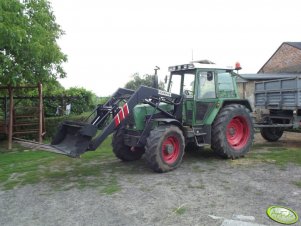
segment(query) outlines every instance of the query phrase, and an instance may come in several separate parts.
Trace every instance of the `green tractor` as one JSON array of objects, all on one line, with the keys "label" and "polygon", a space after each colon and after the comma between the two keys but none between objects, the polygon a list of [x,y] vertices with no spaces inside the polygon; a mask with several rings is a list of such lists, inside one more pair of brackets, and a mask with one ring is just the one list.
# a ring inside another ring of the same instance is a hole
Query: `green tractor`
[{"label": "green tractor", "polygon": [[137,91],[119,88],[105,104],[97,107],[87,122],[79,122],[65,121],[60,126],[58,132],[52,141],[52,146],[71,157],[77,157],[87,151],[94,150],[106,139],[109,134],[113,133],[112,145],[114,154],[123,161],[131,161],[140,159],[143,155],[151,169],[157,172],[165,172],[175,169],[181,164],[185,149],[189,147],[200,148],[206,145],[211,145],[212,150],[222,157],[235,159],[243,156],[250,150],[254,136],[252,119],[250,114],[252,110],[248,101],[238,97],[236,82],[237,74],[233,71],[239,68],[225,67],[220,67],[208,61],[199,61],[186,64],[169,67],[170,74],[167,91],[159,90],[154,88],[142,86]]}]

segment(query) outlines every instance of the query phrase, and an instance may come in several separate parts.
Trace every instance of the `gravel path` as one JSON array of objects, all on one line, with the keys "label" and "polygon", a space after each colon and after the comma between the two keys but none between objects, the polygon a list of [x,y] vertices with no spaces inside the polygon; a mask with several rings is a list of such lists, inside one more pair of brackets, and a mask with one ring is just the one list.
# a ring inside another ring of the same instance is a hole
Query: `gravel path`
[{"label": "gravel path", "polygon": [[[54,191],[49,185],[42,183],[7,191],[0,191],[0,225],[65,225],[175,225],[198,225],[215,226],[226,225],[226,219],[236,219],[239,215],[248,216],[243,221],[266,225],[280,225],[267,218],[265,211],[269,205],[281,205],[290,207],[301,215],[301,188],[292,183],[297,180],[301,182],[301,168],[292,164],[285,167],[280,167],[270,163],[264,163],[246,158],[233,161],[220,159],[210,154],[196,153],[194,154],[186,154],[183,163],[179,169],[165,174],[157,174],[150,171],[143,160],[132,163],[120,163],[122,170],[126,167],[135,167],[136,171],[129,173],[121,170],[120,174],[115,174],[121,190],[111,195],[101,193],[97,188],[73,189],[62,191]],[[301,140],[299,135],[286,134],[279,143],[290,146],[297,146]],[[256,135],[256,143],[265,142]]]}]

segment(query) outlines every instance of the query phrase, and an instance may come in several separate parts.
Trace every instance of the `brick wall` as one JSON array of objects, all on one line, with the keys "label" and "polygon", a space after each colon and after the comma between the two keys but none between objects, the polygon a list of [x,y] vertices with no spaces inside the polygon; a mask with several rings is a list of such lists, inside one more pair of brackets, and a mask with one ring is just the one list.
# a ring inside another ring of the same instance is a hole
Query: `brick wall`
[{"label": "brick wall", "polygon": [[289,72],[296,73],[301,72],[301,50],[297,48],[291,46],[285,43],[281,45],[281,46],[274,55],[264,66],[259,72],[260,73],[277,73],[286,72],[291,73]]}]

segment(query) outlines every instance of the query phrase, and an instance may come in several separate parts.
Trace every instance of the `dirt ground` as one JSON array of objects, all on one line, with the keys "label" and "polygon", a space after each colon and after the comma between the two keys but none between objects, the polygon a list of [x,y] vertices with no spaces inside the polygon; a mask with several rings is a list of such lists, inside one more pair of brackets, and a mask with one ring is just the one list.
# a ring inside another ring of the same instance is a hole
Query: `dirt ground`
[{"label": "dirt ground", "polygon": [[[247,157],[237,160],[223,160],[209,153],[186,153],[181,167],[174,171],[163,174],[154,173],[148,169],[143,160],[130,163],[120,163],[120,172],[114,172],[121,190],[110,195],[100,193],[97,188],[73,189],[62,191],[55,191],[45,184],[28,185],[24,187],[7,191],[0,191],[0,225],[107,225],[201,225],[210,226],[231,225],[225,223],[225,219],[242,219],[255,225],[280,225],[270,220],[266,215],[266,208],[272,205],[281,205],[290,207],[301,215],[301,188],[293,184],[294,181],[301,181],[301,167],[291,164],[281,167],[269,162],[261,162]],[[301,134],[286,133],[277,144],[286,147],[301,147]],[[256,133],[255,144],[263,144],[266,142]],[[113,162],[108,162],[106,174],[111,175],[110,166]],[[124,170],[127,166],[136,169],[130,173]],[[242,225],[252,225],[247,223]]]}]

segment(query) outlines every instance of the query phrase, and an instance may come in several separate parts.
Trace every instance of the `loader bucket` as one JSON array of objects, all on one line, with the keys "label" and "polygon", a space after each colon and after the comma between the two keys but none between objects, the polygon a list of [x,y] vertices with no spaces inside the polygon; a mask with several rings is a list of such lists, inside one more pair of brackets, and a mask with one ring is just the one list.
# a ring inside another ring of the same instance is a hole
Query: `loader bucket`
[{"label": "loader bucket", "polygon": [[51,146],[62,152],[62,153],[71,157],[78,157],[82,154],[88,150],[91,139],[94,137],[97,131],[97,127],[93,125],[87,123],[68,121],[63,121],[60,125],[56,134],[51,142]]}]

